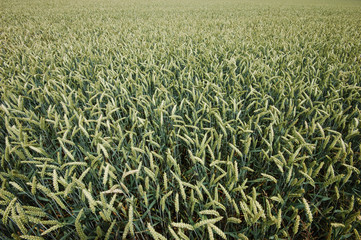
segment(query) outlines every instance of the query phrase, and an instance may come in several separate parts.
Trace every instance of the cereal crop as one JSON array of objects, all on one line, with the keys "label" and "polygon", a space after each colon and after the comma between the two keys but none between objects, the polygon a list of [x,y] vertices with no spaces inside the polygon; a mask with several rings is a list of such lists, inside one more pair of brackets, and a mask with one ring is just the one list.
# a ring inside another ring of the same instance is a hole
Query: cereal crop
[{"label": "cereal crop", "polygon": [[300,0],[193,0],[81,0],[77,1],[63,0],[0,0],[0,239],[247,239],[361,239],[361,3],[356,0]]}]

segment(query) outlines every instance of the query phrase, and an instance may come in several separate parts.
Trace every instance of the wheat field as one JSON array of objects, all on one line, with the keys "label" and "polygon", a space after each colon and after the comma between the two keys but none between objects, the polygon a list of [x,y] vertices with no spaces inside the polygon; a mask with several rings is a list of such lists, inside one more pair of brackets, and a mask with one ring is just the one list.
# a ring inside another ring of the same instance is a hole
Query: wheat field
[{"label": "wheat field", "polygon": [[361,123],[361,2],[357,0],[300,0],[218,0],[133,0],[50,0],[0,0],[0,239],[106,239],[361,239]]}]

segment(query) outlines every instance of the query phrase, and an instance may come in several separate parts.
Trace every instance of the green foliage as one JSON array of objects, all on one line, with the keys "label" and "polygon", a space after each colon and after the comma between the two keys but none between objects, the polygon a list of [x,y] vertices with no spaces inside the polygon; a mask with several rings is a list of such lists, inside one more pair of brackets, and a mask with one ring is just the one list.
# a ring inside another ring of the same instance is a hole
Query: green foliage
[{"label": "green foliage", "polygon": [[125,0],[37,1],[3,0],[0,14],[0,239],[13,239],[321,239],[360,239],[361,171],[361,54],[361,5],[359,1],[261,0],[252,1],[172,0],[129,1]]}]

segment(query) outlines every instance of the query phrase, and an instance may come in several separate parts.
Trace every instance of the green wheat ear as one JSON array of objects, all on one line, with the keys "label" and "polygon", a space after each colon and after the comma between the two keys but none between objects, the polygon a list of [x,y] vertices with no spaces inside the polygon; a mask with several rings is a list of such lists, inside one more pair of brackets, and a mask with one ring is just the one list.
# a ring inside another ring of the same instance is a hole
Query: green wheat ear
[{"label": "green wheat ear", "polygon": [[28,240],[44,240],[44,238],[36,236],[26,235],[21,235],[20,238]]},{"label": "green wheat ear", "polygon": [[106,234],[104,239],[107,240],[109,239],[112,232],[114,226],[116,222],[115,219],[111,224],[111,225],[108,230]]},{"label": "green wheat ear", "polygon": [[75,227],[78,234],[81,240],[85,240],[89,238],[85,235],[85,234],[83,230],[83,228],[81,224],[80,220],[83,214],[84,210],[85,209],[81,209],[76,218],[75,223]]},{"label": "green wheat ear", "polygon": [[313,216],[308,203],[306,199],[304,198],[302,198],[302,199],[306,213],[308,219],[311,224],[313,220]]}]

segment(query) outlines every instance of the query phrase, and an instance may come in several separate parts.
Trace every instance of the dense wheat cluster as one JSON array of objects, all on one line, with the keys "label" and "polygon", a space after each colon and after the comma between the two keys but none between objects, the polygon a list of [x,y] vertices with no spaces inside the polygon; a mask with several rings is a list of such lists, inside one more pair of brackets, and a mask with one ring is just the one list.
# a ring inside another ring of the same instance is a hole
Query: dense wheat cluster
[{"label": "dense wheat cluster", "polygon": [[360,153],[361,141],[361,1],[348,1],[243,0],[216,1],[212,0],[143,0],[19,1],[1,0],[0,16],[0,239],[265,239],[360,239],[361,229],[361,157]]}]

